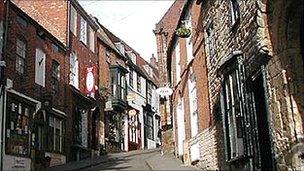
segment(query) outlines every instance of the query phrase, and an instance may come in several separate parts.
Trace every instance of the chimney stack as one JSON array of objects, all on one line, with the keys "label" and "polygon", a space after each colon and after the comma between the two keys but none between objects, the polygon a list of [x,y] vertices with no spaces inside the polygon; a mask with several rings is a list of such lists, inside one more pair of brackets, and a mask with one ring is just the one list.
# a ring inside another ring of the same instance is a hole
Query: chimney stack
[{"label": "chimney stack", "polygon": [[150,64],[155,68],[157,68],[157,64],[156,59],[154,56],[154,54],[152,54],[152,57],[150,59]]}]

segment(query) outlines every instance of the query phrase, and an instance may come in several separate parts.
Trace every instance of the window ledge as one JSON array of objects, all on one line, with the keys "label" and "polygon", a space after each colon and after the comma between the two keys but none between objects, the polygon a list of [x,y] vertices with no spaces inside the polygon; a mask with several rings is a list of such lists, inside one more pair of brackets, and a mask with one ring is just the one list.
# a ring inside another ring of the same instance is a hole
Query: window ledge
[{"label": "window ledge", "polygon": [[230,163],[239,162],[247,159],[251,157],[249,156],[242,155],[242,156],[235,157],[227,161],[228,162]]}]

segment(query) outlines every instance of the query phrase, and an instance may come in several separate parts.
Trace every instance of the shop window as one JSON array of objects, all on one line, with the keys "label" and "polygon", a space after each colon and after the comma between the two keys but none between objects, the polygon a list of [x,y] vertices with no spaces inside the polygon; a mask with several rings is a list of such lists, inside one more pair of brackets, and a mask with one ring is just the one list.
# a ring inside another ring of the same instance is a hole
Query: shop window
[{"label": "shop window", "polygon": [[81,16],[80,29],[80,41],[82,41],[86,46],[87,44],[87,21],[82,17]]},{"label": "shop window", "polygon": [[48,130],[48,148],[50,152],[57,152],[61,153],[64,152],[64,143],[65,131],[65,127],[64,120],[53,116],[52,114],[50,117],[49,115]]},{"label": "shop window", "polygon": [[26,55],[26,42],[20,39],[17,39],[16,46],[16,69],[20,74],[24,74],[25,73],[25,69]]},{"label": "shop window", "polygon": [[52,62],[52,89],[56,94],[59,90],[59,86],[60,74],[60,66],[58,62],[54,60]]},{"label": "shop window", "polygon": [[33,116],[34,111],[35,113],[35,104],[28,102],[24,100],[19,97],[12,96],[8,94],[7,103],[7,112],[6,135],[6,154],[14,155],[19,156],[28,157],[30,156],[30,152],[31,136],[29,129],[31,124],[31,120],[30,120]]},{"label": "shop window", "polygon": [[77,12],[73,6],[71,4],[71,9],[70,13],[71,11],[70,20],[70,30],[76,37],[77,35]]},{"label": "shop window", "polygon": [[231,18],[231,23],[233,27],[239,20],[240,18],[240,12],[238,0],[230,0],[230,4]]},{"label": "shop window", "polygon": [[146,134],[148,139],[154,140],[154,128],[153,119],[153,115],[151,114],[147,114],[146,117],[146,125],[145,123],[146,130]]}]

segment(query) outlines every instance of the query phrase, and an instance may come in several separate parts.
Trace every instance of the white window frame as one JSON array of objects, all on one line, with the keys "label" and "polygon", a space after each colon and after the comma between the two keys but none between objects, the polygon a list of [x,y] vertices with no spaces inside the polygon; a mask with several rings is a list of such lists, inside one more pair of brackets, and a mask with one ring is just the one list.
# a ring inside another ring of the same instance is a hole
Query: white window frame
[{"label": "white window frame", "polygon": [[71,12],[70,19],[70,30],[76,37],[77,35],[77,12],[75,8],[71,5],[70,14]]},{"label": "white window frame", "polygon": [[92,52],[95,52],[95,34],[93,29],[89,26],[88,25],[89,29],[89,47]]},{"label": "white window frame", "polygon": [[180,76],[181,78],[181,70],[180,59],[181,61],[180,56],[180,45],[178,40],[175,47],[175,53],[176,69],[176,73],[175,71],[176,75],[176,84],[178,84],[181,79]]},{"label": "white window frame", "polygon": [[87,35],[88,37],[87,32],[88,32],[87,25],[87,21],[82,17],[81,16],[80,25],[80,41],[84,43],[86,46],[87,44]]},{"label": "white window frame", "polygon": [[46,54],[41,49],[37,48],[36,49],[35,67],[35,83],[42,86],[43,87],[45,87],[45,70]]},{"label": "white window frame", "polygon": [[71,53],[70,56],[70,84],[74,86],[75,88],[79,89],[79,65],[78,58],[76,53]]}]

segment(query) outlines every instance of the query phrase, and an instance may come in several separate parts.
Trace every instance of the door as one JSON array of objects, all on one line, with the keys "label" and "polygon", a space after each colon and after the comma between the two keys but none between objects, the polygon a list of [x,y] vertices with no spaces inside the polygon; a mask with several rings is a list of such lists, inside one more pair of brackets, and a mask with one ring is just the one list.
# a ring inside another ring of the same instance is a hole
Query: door
[{"label": "door", "polygon": [[255,138],[254,140],[255,148],[254,152],[257,157],[255,160],[255,165],[258,169],[265,170],[273,170],[273,164],[272,149],[270,132],[269,119],[268,107],[265,90],[266,90],[265,78],[263,72],[263,71],[258,74],[255,77],[252,81],[251,86],[251,92],[254,114],[255,121],[254,122],[255,128],[257,131],[255,133]]}]

